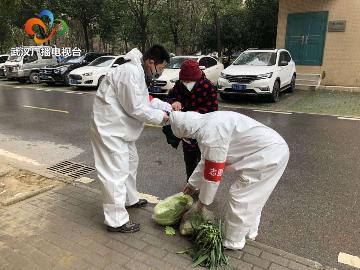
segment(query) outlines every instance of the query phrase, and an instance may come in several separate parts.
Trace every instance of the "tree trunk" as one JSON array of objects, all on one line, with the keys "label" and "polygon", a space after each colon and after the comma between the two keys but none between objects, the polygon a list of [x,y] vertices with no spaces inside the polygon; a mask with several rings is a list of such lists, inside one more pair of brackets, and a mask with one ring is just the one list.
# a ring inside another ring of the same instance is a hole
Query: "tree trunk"
[{"label": "tree trunk", "polygon": [[128,43],[126,35],[124,37],[125,47],[125,51],[127,54],[129,50],[128,47]]},{"label": "tree trunk", "polygon": [[215,12],[214,17],[216,32],[216,36],[217,50],[219,58],[221,58],[222,54],[222,50],[221,37],[221,32],[220,19],[217,13],[216,14]]},{"label": "tree trunk", "polygon": [[178,33],[176,30],[172,32],[173,36],[173,39],[175,47],[175,54],[177,55],[181,55],[182,53],[182,49],[180,45],[178,34]]},{"label": "tree trunk", "polygon": [[81,23],[83,28],[84,38],[86,51],[89,52],[90,50],[89,36],[88,31],[88,25],[86,21],[85,21]]}]

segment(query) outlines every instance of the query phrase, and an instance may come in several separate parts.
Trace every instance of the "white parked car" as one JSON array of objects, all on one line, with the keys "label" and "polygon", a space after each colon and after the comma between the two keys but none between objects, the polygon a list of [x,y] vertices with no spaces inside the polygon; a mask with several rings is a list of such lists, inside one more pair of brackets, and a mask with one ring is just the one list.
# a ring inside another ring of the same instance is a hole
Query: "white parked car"
[{"label": "white parked car", "polygon": [[296,71],[295,64],[291,57],[290,53],[286,50],[282,49],[274,49],[272,50],[247,50],[240,54],[238,58],[228,67],[222,72],[218,81],[218,87],[220,95],[224,100],[228,98],[232,95],[249,95],[268,96],[272,102],[278,102],[280,92],[287,89],[291,91],[295,89]]},{"label": "white parked car", "polygon": [[92,61],[89,65],[78,68],[70,72],[69,77],[69,84],[73,86],[82,87],[98,87],[104,77],[111,69],[120,65],[125,62],[123,56],[119,56],[105,55],[107,56],[102,56]]},{"label": "white parked car", "polygon": [[200,67],[203,71],[209,80],[216,85],[221,72],[224,68],[223,64],[218,61],[214,58],[209,56],[176,56],[171,58],[170,63],[166,67],[163,72],[161,76],[155,80],[153,86],[149,88],[149,92],[151,93],[167,95],[169,90],[170,90],[174,87],[175,83],[179,78],[179,74],[181,65],[185,60],[190,59],[198,62]]},{"label": "white parked car", "polygon": [[0,78],[4,77],[6,76],[5,71],[5,62],[8,60],[9,56],[10,55],[5,54],[4,55],[0,55]]}]

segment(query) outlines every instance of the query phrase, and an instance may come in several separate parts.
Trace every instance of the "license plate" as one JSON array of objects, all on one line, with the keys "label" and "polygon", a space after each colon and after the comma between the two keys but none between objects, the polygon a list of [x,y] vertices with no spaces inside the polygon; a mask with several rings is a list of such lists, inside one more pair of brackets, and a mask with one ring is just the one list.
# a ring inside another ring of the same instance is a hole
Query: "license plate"
[{"label": "license plate", "polygon": [[242,91],[246,90],[246,85],[238,84],[233,84],[232,87],[233,90],[236,91]]},{"label": "license plate", "polygon": [[70,82],[72,84],[81,84],[81,82],[80,81],[71,79]]},{"label": "license plate", "polygon": [[160,93],[161,92],[161,88],[157,86],[154,86],[150,87],[150,88],[149,92],[154,93]]}]

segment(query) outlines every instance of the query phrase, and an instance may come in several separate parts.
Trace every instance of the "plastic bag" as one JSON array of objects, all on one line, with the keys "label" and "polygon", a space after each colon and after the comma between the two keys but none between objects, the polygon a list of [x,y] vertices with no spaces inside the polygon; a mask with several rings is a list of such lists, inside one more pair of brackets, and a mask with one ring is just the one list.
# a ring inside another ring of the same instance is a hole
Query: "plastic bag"
[{"label": "plastic bag", "polygon": [[167,198],[159,202],[154,208],[154,213],[152,217],[155,221],[157,223],[161,225],[173,225],[178,223],[182,217],[183,214],[192,207],[193,203],[192,197],[183,193],[178,193]]},{"label": "plastic bag", "polygon": [[185,236],[186,235],[193,235],[195,231],[195,229],[201,225],[202,224],[208,221],[214,222],[214,216],[213,212],[205,208],[204,208],[200,211],[196,211],[194,205],[190,211],[191,211],[190,217],[186,220],[183,220],[180,225],[180,234]]}]

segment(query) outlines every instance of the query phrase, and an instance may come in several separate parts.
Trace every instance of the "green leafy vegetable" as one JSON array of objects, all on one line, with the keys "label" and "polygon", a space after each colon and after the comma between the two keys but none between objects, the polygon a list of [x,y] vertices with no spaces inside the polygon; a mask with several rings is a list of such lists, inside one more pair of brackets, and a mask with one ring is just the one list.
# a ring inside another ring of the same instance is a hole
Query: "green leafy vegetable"
[{"label": "green leafy vegetable", "polygon": [[166,226],[165,229],[165,234],[171,236],[175,235],[176,233],[176,232],[174,228],[170,226]]},{"label": "green leafy vegetable", "polygon": [[183,194],[184,193],[180,193],[169,197],[164,200],[160,201],[154,208],[154,213],[153,218],[158,224],[163,225],[173,225],[179,223],[182,216],[188,209],[190,209],[193,203],[193,200],[191,196]]},{"label": "green leafy vegetable", "polygon": [[193,263],[193,267],[202,266],[212,270],[213,269],[219,269],[217,268],[228,265],[228,257],[224,255],[224,250],[222,244],[222,240],[221,225],[216,225],[209,221],[198,226],[195,230],[195,234],[196,236],[192,247],[184,252],[191,256]]}]

